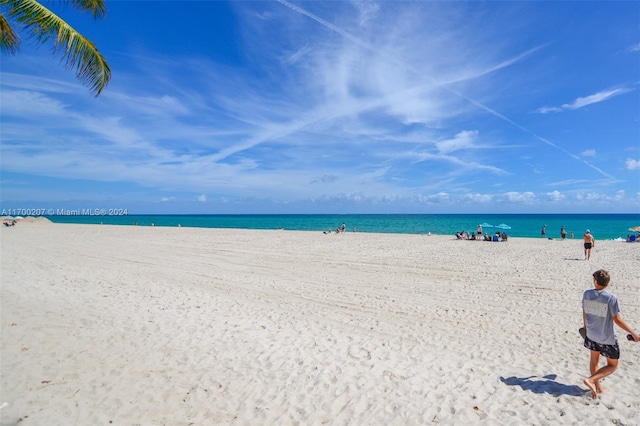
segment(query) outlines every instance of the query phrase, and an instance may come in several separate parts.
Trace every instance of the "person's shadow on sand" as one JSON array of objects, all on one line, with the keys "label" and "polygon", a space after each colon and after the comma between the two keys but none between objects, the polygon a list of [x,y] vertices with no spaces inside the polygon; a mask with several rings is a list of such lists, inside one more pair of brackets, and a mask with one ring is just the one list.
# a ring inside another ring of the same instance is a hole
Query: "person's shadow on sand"
[{"label": "person's shadow on sand", "polygon": [[[540,379],[533,376],[522,378],[515,377],[513,376],[508,378],[500,377],[500,380],[507,385],[512,386],[519,386],[524,390],[530,391],[541,394],[546,393],[555,396],[563,395],[572,396],[582,396],[589,391],[585,390],[575,385],[567,385],[555,381],[557,375],[551,374],[552,375],[547,375]],[[537,378],[533,380],[532,378]]]}]

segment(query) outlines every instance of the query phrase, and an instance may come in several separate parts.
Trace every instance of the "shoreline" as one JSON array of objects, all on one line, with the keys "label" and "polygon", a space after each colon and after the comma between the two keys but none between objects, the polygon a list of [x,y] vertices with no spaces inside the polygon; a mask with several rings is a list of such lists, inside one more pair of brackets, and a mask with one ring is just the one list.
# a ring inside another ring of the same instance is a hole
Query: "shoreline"
[{"label": "shoreline", "polygon": [[[511,237],[539,238],[542,224],[547,225],[547,236],[560,238],[560,228],[565,225],[569,238],[573,231],[574,237],[581,237],[586,229],[590,229],[597,239],[610,240],[625,238],[630,235],[629,228],[640,224],[640,215],[623,214],[609,215],[596,214],[568,215],[470,215],[462,214],[454,215],[406,214],[378,215],[367,215],[117,215],[87,215],[56,216],[49,218],[57,223],[101,223],[148,226],[153,222],[157,226],[176,226],[206,228],[216,227],[222,229],[279,229],[317,231],[334,230],[346,222],[348,232],[356,228],[358,232],[417,234],[431,233],[445,235],[453,235],[457,232],[465,231],[470,234],[475,231],[478,225],[486,223],[493,225],[505,224],[513,229],[506,230]],[[498,228],[486,227],[484,231],[498,230]]]},{"label": "shoreline", "polygon": [[[291,232],[316,233],[331,235],[336,235],[335,231],[329,234],[322,230],[291,229],[279,228],[271,228],[267,229],[257,228],[210,227],[174,225],[158,225],[152,224],[144,225],[124,224],[102,223],[85,223],[63,222],[54,222],[43,216],[38,217],[28,217],[18,220],[18,223],[30,224],[33,223],[37,224],[85,226],[104,226],[123,227],[128,228],[132,227],[173,228],[179,228],[205,230],[226,230],[249,231],[278,231]],[[456,241],[455,233],[451,234],[439,234],[430,232],[418,233],[384,232],[358,231],[353,231],[346,229],[345,234],[397,235],[407,235],[443,237],[450,237]],[[510,240],[515,239],[562,241],[571,241],[582,242],[582,237],[566,238],[522,236],[510,236],[506,230]],[[611,239],[596,239],[596,241],[625,242],[629,242],[621,237]],[[476,241],[489,242],[482,240],[477,240],[463,239],[459,241]],[[2,216],[0,221],[5,221],[8,216]],[[494,235],[495,231],[488,234]],[[640,238],[635,241],[640,243]]]},{"label": "shoreline", "polygon": [[626,322],[640,328],[640,295],[637,290],[637,265],[640,258],[640,245],[603,241],[596,245],[591,261],[581,260],[581,244],[547,244],[535,238],[514,238],[503,244],[464,244],[447,235],[349,233],[334,238],[309,231],[251,230],[132,226],[43,226],[31,224],[1,231],[2,384],[0,394],[2,425],[28,420],[38,424],[188,424],[306,423],[408,424],[601,423],[615,421],[633,425],[640,407],[637,397],[639,345],[621,340],[622,356],[619,369],[606,382],[611,391],[593,401],[582,381],[588,374],[588,355],[577,332],[582,323],[580,299],[595,268],[612,271],[612,291],[618,295]]}]

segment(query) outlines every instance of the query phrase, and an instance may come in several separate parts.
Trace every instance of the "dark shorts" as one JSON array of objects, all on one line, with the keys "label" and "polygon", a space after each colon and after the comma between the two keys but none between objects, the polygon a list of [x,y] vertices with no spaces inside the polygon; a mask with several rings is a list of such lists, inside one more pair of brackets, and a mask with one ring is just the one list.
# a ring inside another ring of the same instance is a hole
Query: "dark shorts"
[{"label": "dark shorts", "polygon": [[617,342],[612,345],[604,344],[600,344],[591,340],[587,337],[585,337],[584,344],[585,347],[590,350],[599,352],[602,355],[607,358],[614,359],[620,359],[620,350]]},{"label": "dark shorts", "polygon": [[591,249],[592,247],[592,243],[584,243],[584,248],[587,249]]}]

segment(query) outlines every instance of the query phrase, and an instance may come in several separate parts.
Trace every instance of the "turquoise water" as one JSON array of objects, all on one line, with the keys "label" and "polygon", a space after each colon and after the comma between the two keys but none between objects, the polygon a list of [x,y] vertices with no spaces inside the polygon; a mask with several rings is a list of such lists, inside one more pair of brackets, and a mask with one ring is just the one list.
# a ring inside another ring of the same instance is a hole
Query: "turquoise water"
[{"label": "turquoise water", "polygon": [[[629,227],[640,226],[640,214],[586,214],[582,215],[564,214],[510,214],[505,215],[493,214],[430,215],[426,214],[368,214],[364,215],[351,214],[347,215],[130,215],[112,216],[66,215],[46,216],[55,223],[107,224],[151,226],[176,226],[212,228],[267,229],[277,229],[311,231],[321,232],[330,229],[334,230],[344,222],[349,233],[356,228],[357,232],[383,233],[420,234],[428,233],[453,235],[459,231],[474,232],[478,224],[487,223],[494,225],[505,224],[511,227],[507,232],[511,237],[540,237],[542,225],[547,225],[547,237],[560,238],[560,228],[564,225],[570,238],[571,231],[579,239],[588,228],[596,239],[608,239],[625,238],[630,232]],[[493,233],[498,229],[485,227],[483,231]]]}]

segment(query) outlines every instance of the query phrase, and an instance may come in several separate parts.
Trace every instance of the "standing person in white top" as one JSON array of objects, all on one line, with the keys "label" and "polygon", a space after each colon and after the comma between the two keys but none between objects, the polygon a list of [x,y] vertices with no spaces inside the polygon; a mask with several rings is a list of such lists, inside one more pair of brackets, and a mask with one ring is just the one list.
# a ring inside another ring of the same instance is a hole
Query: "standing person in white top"
[{"label": "standing person in white top", "polygon": [[[636,342],[640,341],[640,337],[623,319],[619,308],[618,297],[606,290],[610,280],[610,274],[604,270],[599,270],[593,273],[593,280],[594,288],[584,292],[582,301],[583,313],[583,321],[586,332],[584,346],[590,350],[590,376],[583,381],[590,391],[594,399],[604,391],[600,384],[601,380],[611,374],[617,369],[620,356],[620,351],[614,327],[614,323],[630,334],[631,338]],[[600,354],[607,358],[607,365],[598,369]]]}]

